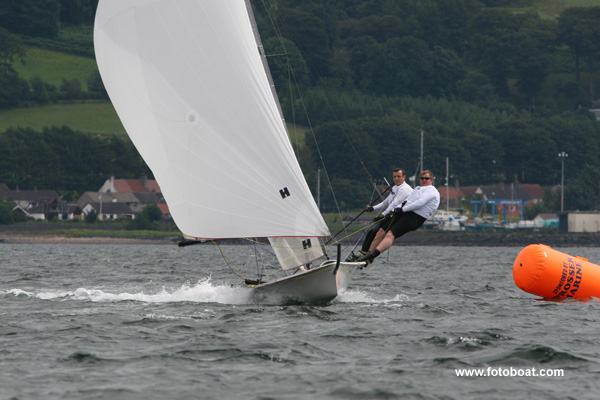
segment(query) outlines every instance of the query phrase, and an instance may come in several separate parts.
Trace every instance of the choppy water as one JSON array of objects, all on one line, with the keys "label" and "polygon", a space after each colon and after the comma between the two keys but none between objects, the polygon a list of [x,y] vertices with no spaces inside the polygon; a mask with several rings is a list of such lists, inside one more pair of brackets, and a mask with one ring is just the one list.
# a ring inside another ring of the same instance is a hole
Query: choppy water
[{"label": "choppy water", "polygon": [[[600,387],[600,302],[542,302],[516,288],[512,279],[512,264],[521,248],[417,247],[393,248],[388,262],[382,255],[373,266],[356,274],[348,291],[327,306],[251,304],[246,289],[235,287],[239,281],[225,269],[215,247],[204,246],[182,249],[169,246],[127,245],[0,245],[0,399],[435,399],[597,399]],[[501,376],[489,377],[457,377],[456,368],[483,369],[523,375],[529,371],[562,369],[564,377]],[[600,263],[600,249],[558,249]]]}]

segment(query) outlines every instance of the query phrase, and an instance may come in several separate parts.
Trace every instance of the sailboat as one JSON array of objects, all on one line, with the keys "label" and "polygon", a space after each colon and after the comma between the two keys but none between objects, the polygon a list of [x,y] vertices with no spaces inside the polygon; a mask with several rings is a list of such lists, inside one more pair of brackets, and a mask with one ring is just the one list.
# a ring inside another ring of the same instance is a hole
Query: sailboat
[{"label": "sailboat", "polygon": [[257,295],[274,295],[311,303],[328,302],[347,286],[351,273],[364,264],[341,262],[339,245],[336,258],[329,258],[321,241],[331,234],[317,206],[295,156],[272,82],[249,0],[100,0],[95,20],[94,35],[95,52],[100,73],[111,100],[130,138],[158,181],[173,218],[186,239],[182,244],[203,240],[242,238],[253,240],[267,239],[279,263],[279,273],[245,281]]}]

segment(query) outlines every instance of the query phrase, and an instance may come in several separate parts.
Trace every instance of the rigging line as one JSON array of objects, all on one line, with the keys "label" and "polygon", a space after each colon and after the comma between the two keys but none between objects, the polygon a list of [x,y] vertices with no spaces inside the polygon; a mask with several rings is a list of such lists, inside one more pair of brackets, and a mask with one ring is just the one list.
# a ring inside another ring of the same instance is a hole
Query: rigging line
[{"label": "rigging line", "polygon": [[419,174],[421,165],[421,160],[417,163],[417,167],[414,175],[413,176],[414,180],[413,181],[413,188],[415,187],[417,182],[416,177]]},{"label": "rigging line", "polygon": [[[359,243],[362,243],[364,239],[367,232],[367,229],[374,225],[372,224],[359,229],[352,234],[348,235],[350,236],[340,238],[338,241],[335,241],[329,245],[331,246],[343,243],[343,241],[348,240],[349,244],[343,248],[345,252],[346,248],[352,247],[352,251],[359,245]],[[351,238],[354,234],[358,234],[359,232],[360,234],[355,240]]]},{"label": "rigging line", "polygon": [[211,242],[218,248],[220,252],[222,257],[227,265],[233,273],[241,279],[246,279],[241,272],[242,271],[238,268],[237,270],[233,268],[232,264],[234,264],[233,261],[230,265],[230,260],[223,251],[221,247],[216,241],[212,240]]},{"label": "rigging line", "polygon": [[[269,10],[274,10],[273,3],[269,1],[271,8],[266,7],[265,0],[262,1],[263,6],[270,20],[285,54],[288,54],[288,72],[293,77],[297,92],[305,114],[319,157],[321,164],[323,167],[327,181],[329,185],[337,213],[341,220],[343,219],[339,203],[335,194],[331,180],[323,158],[321,150],[318,144],[312,123],[308,114],[304,99],[301,92],[299,83],[289,60],[289,53],[286,48],[277,19],[274,13],[269,12]],[[360,162],[375,190],[379,192],[377,185],[372,177],[350,138],[333,109],[328,99],[324,94],[325,92],[323,88],[314,77],[312,71],[308,69],[309,74],[324,99],[328,109],[336,120],[344,136]],[[298,55],[304,60],[302,54]],[[346,231],[347,237],[351,236]],[[290,89],[290,94],[293,92]]]},{"label": "rigging line", "polygon": [[251,245],[254,251],[256,274],[257,279],[259,282],[262,278],[262,273],[263,271],[264,273],[264,268],[262,268],[262,271],[259,263],[259,259],[260,255],[257,248],[257,246],[255,243]]},{"label": "rigging line", "polygon": [[289,86],[290,100],[291,104],[292,120],[294,124],[294,140],[296,148],[296,157],[300,160],[300,152],[298,136],[297,131],[295,111],[295,106],[293,94],[293,88],[291,76],[292,74],[291,64],[289,58],[290,57],[286,57],[287,61],[288,78]]},{"label": "rigging line", "polygon": [[[306,109],[303,97],[298,86],[296,87],[299,97],[300,95],[300,101],[303,106],[308,123],[317,152],[325,173],[325,176],[329,185],[339,218],[342,219],[341,210],[335,193],[333,190],[333,186],[326,166],[323,158],[322,153],[317,141],[311,121]],[[292,74],[296,80],[296,78],[292,70]]]},{"label": "rigging line", "polygon": [[[283,249],[288,249],[303,250],[305,247],[297,246],[277,246],[261,242],[256,238],[244,238],[244,240],[256,246],[265,247],[270,247],[274,249],[280,248]],[[276,270],[269,274],[263,276],[268,277],[282,271],[287,274],[287,270],[283,269],[281,262],[288,260],[293,259],[294,255],[291,255],[287,258],[281,258],[277,257],[279,263],[279,267],[274,265],[270,264]],[[259,250],[267,254],[275,256],[275,254],[264,248],[258,248],[257,250],[255,246],[255,252],[261,257],[261,261],[265,264],[264,260],[258,251]],[[315,260],[324,256],[328,258],[326,254],[324,254],[311,261],[315,261]],[[263,272],[266,269],[263,264]]]},{"label": "rigging line", "polygon": [[[327,96],[324,95],[325,91],[323,87],[319,84],[319,80],[315,79],[312,71],[308,68],[308,73],[310,74],[315,85],[319,90],[319,92],[333,117],[338,123],[340,129],[355,155],[360,162],[368,177],[372,184],[376,187],[376,185],[363,160],[359,154],[356,148],[348,135],[347,131],[341,123],[330,102]],[[283,42],[283,37],[281,33],[281,30],[277,24],[276,30],[282,46],[286,55],[288,52]],[[299,56],[304,60],[303,56],[300,52]],[[277,22],[274,16],[272,20],[274,20],[276,24]],[[299,87],[297,81],[296,82],[297,87]],[[383,175],[381,171],[378,172]],[[295,81],[297,79],[294,77]],[[288,61],[289,63],[289,56]],[[293,69],[292,72],[293,75]]]},{"label": "rigging line", "polygon": [[[321,164],[323,167],[328,184],[332,188],[333,186],[327,169],[319,146],[314,131],[311,120],[308,114],[302,93],[300,90],[300,85],[292,67],[288,56],[288,72],[291,76],[295,85],[298,96],[306,117],[309,129],[312,134]],[[268,9],[264,3],[265,0],[262,0],[263,5],[267,11],[267,13],[276,32],[281,45],[286,53],[287,53],[281,32],[278,24],[276,18],[269,13]],[[341,212],[337,198],[332,189],[332,192],[333,199],[340,218],[342,218]],[[289,93],[293,93],[291,89]]]},{"label": "rigging line", "polygon": [[290,97],[292,117],[292,121],[294,122],[294,143],[296,150],[296,155],[299,160],[300,157],[299,141],[297,135],[295,108],[294,104],[292,79],[293,71],[287,49],[285,45],[277,19],[274,13],[270,12],[270,10],[274,10],[274,4],[269,0],[269,5],[268,7],[264,0],[260,0],[276,34],[276,37],[279,42],[283,52],[269,55],[265,53],[265,57],[286,56],[287,67]]},{"label": "rigging line", "polygon": [[286,52],[282,52],[284,53],[271,54],[267,55],[266,53],[265,56],[266,58],[271,57],[284,56],[288,56],[288,53]]},{"label": "rigging line", "polygon": [[[372,227],[373,227],[379,223],[381,221],[376,221],[378,222],[373,222],[370,224],[358,230],[357,232],[361,232],[364,231],[362,235],[361,234],[361,239],[366,233],[366,231]],[[344,238],[341,238],[340,240],[333,243],[331,244],[334,245],[339,243],[343,240],[347,238],[348,237]],[[357,247],[358,243],[358,240],[357,243],[353,246],[353,250]],[[375,238],[381,238],[382,236],[376,234]],[[384,227],[384,234],[387,233],[387,232]],[[390,226],[389,224],[388,227]]]},{"label": "rigging line", "polygon": [[319,158],[324,170],[326,178],[330,188],[332,188],[331,192],[339,218],[342,219],[341,211],[337,197],[334,192],[332,183],[319,145],[315,135],[313,126],[305,104],[303,96],[296,76],[290,62],[290,64],[288,64],[290,72],[295,84],[296,90],[298,94],[300,103],[304,111],[305,115],[311,135],[315,144],[315,147],[318,153]]},{"label": "rigging line", "polygon": [[[218,248],[220,252],[222,257],[227,265],[233,273],[235,275],[243,280],[249,279],[244,276],[244,275],[241,269],[231,258],[227,256],[217,241],[211,240],[212,243]],[[268,274],[262,274],[261,277],[269,277],[275,274],[280,270],[276,270]],[[262,257],[261,260],[262,262]]]},{"label": "rigging line", "polygon": [[[312,78],[312,80],[319,91],[333,117],[339,124],[339,126],[344,136],[358,159],[361,163],[371,182],[376,186],[371,175],[368,171],[364,163],[352,141],[350,139],[347,133],[333,109],[328,98],[324,95],[325,91],[313,74],[311,70],[307,69]],[[280,42],[285,54],[288,55],[288,64],[289,62],[289,53],[286,48],[283,39],[282,30],[278,23],[276,16],[268,11],[274,9],[273,3],[269,0],[270,8],[265,4],[265,0],[262,0],[262,3]],[[297,80],[290,63],[288,67],[292,70],[298,93],[301,97]],[[300,53],[299,55],[305,63],[304,56]],[[306,108],[302,99],[301,100],[306,114]],[[311,125],[311,129],[314,137],[314,132]],[[378,172],[383,175],[381,171]]]},{"label": "rigging line", "polygon": [[372,184],[374,189],[379,195],[381,197],[382,194],[377,186],[376,182],[374,180],[371,175],[368,171],[364,163],[361,159],[361,163],[367,174],[369,179]]},{"label": "rigging line", "polygon": [[261,2],[265,11],[271,22],[271,24],[282,47],[286,55],[288,54],[284,44],[283,41],[283,37],[281,33],[281,30],[278,23],[274,13],[273,14],[268,10],[274,10],[274,6],[272,2],[272,1],[269,0],[269,6],[268,8],[266,3],[265,5],[265,0],[261,0]]},{"label": "rigging line", "polygon": [[[346,230],[346,228],[356,221],[366,210],[367,209],[363,209],[356,217],[345,226],[335,235],[330,238],[325,244],[326,245],[327,245],[341,232]],[[392,186],[390,185],[373,201],[371,202],[370,206],[371,206],[382,197],[383,194],[390,190]]]},{"label": "rigging line", "polygon": [[[367,230],[376,225],[379,222],[373,222],[361,228],[354,233],[364,232],[361,236],[361,238],[365,235]],[[341,242],[345,240],[350,238],[353,234],[340,238],[339,240],[329,244],[330,245],[334,245],[341,244]],[[358,240],[357,243],[352,247],[355,248],[358,244]]]},{"label": "rigging line", "polygon": [[370,203],[376,198],[374,197],[377,192],[378,197],[381,193],[375,190],[375,188],[374,188],[371,194],[371,196],[369,202]]}]

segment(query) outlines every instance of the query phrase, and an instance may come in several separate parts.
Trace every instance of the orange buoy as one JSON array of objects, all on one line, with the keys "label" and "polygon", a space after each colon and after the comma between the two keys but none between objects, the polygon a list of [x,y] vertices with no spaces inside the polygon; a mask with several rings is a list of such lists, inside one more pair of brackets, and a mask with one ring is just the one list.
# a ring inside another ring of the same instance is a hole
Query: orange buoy
[{"label": "orange buoy", "polygon": [[526,292],[546,298],[554,298],[559,299],[564,298],[587,299],[594,297],[600,297],[600,266],[589,262],[586,258],[572,256],[555,250],[546,245],[538,244],[525,247],[518,255],[513,266],[513,277],[517,286]]}]

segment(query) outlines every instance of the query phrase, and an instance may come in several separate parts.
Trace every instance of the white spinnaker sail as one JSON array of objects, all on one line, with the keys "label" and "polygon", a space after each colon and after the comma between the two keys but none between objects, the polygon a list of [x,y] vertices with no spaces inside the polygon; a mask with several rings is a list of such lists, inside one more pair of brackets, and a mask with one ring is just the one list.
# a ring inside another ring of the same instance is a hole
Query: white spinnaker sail
[{"label": "white spinnaker sail", "polygon": [[276,105],[257,47],[244,0],[100,0],[96,16],[94,38],[97,61],[104,84],[126,130],[160,185],[175,222],[183,233],[198,238],[325,236],[329,234],[300,169]]}]

